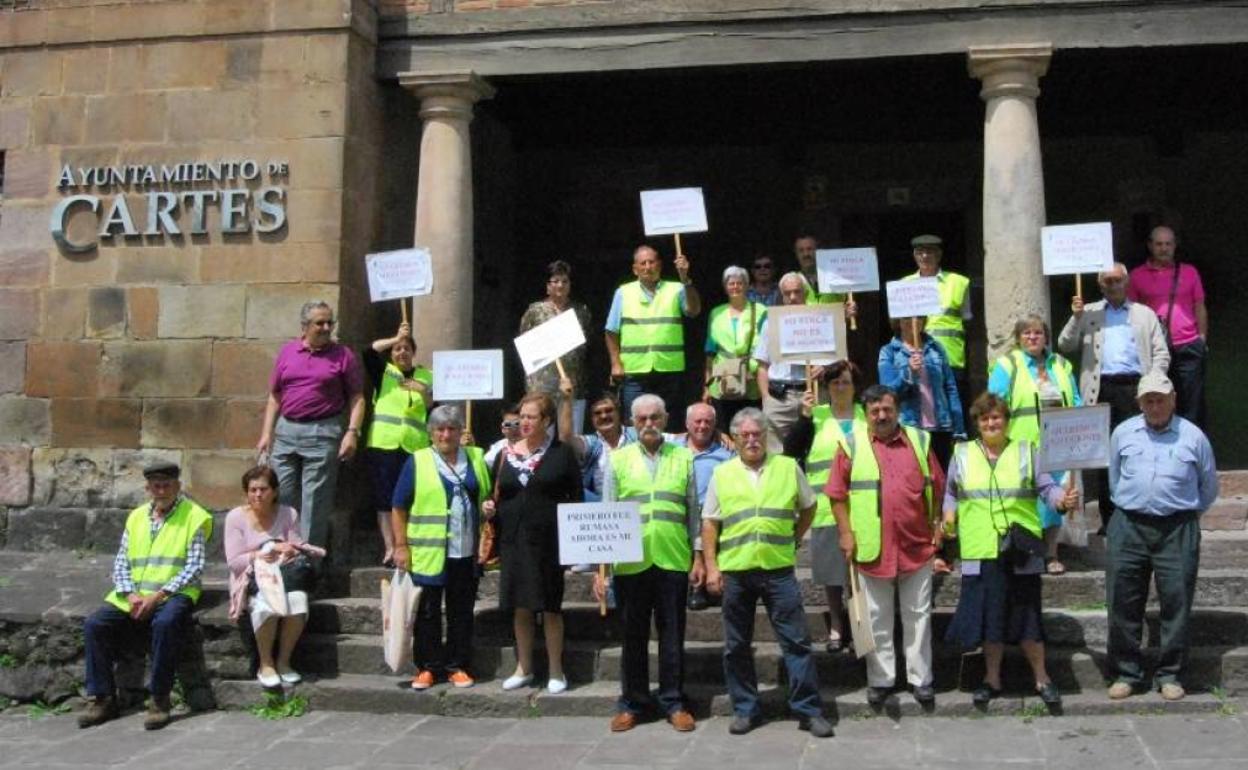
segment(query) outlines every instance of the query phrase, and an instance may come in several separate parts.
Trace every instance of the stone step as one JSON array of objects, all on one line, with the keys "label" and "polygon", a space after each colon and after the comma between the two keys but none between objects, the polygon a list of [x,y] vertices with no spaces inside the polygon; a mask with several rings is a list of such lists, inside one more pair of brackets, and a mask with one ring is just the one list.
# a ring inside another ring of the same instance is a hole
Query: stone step
[{"label": "stone step", "polygon": [[[496,682],[480,682],[473,688],[456,689],[442,683],[424,692],[412,692],[405,677],[343,674],[335,677],[310,678],[292,690],[308,698],[312,709],[388,714],[399,713],[470,717],[502,717],[523,718],[569,716],[599,716],[606,722],[615,712],[619,685],[610,681],[571,686],[564,694],[550,695],[543,689],[525,689],[503,693]],[[1193,693],[1179,702],[1166,702],[1156,692],[1113,702],[1106,698],[1102,687],[1086,691],[1065,693],[1062,714],[1069,716],[1152,713],[1175,714],[1232,712],[1240,706],[1236,700],[1205,693]],[[821,688],[826,713],[833,721],[849,719],[920,717],[924,712],[907,693],[895,693],[879,711],[868,705],[864,688]],[[993,701],[982,713],[972,704],[970,692],[938,690],[935,714],[943,716],[987,715],[1029,719],[1042,718],[1049,712],[1028,689],[1019,689]],[[723,689],[692,685],[686,688],[687,704],[699,719],[731,716],[731,703]],[[255,681],[217,681],[213,690],[220,707],[241,709],[263,702],[263,692]],[[783,686],[759,685],[760,704],[767,718],[788,718]],[[726,719],[699,726],[699,730],[726,730]]]}]

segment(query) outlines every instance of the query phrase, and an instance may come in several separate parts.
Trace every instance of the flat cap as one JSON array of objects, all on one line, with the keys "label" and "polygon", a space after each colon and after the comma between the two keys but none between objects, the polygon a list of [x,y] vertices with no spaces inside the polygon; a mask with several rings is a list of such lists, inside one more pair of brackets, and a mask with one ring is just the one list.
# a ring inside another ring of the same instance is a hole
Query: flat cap
[{"label": "flat cap", "polygon": [[1137,398],[1149,393],[1170,394],[1174,392],[1174,387],[1171,381],[1166,375],[1155,372],[1151,372],[1141,377],[1137,387]]},{"label": "flat cap", "polygon": [[934,246],[939,247],[943,246],[943,241],[939,236],[932,234],[922,234],[911,239],[911,246],[915,248],[923,246]]},{"label": "flat cap", "polygon": [[149,479],[156,477],[165,477],[175,479],[180,478],[180,468],[176,463],[169,461],[156,461],[149,464],[143,468],[143,474],[144,478]]}]

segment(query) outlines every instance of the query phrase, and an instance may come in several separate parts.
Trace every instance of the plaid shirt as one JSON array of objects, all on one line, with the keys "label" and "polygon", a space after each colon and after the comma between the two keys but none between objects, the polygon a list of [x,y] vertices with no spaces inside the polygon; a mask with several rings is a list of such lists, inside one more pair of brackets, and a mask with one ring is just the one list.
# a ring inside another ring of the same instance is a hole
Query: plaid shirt
[{"label": "plaid shirt", "polygon": [[[166,594],[171,595],[190,585],[198,585],[205,562],[205,540],[202,529],[196,531],[188,551],[186,566],[161,588]],[[118,552],[114,560],[112,576],[116,592],[124,597],[135,592],[128,555],[128,531],[123,531]],[[149,503],[149,515],[151,538],[154,539],[166,520],[164,515],[157,516],[153,507]],[[173,511],[184,499],[180,494],[168,510]]]}]

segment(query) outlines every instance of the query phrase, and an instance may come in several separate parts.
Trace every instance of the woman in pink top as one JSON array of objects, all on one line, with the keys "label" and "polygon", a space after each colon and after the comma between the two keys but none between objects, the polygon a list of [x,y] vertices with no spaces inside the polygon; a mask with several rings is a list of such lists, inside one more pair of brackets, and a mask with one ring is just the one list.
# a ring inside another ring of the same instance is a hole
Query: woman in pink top
[{"label": "woman in pink top", "polygon": [[[287,592],[288,613],[281,615],[269,606],[260,592],[247,596],[256,561],[288,561],[301,552],[319,558],[326,554],[323,549],[305,543],[300,531],[297,512],[291,507],[277,505],[278,478],[271,467],[260,465],[250,469],[242,476],[242,487],[247,497],[247,504],[232,509],[227,515],[225,523],[225,553],[230,571],[230,619],[237,621],[246,608],[249,612],[256,639],[260,663],[257,678],[265,688],[298,683],[302,676],[290,667],[291,655],[304,628],[308,610],[308,596],[303,590]],[[280,643],[274,661],[274,643],[278,637],[280,624]]]}]

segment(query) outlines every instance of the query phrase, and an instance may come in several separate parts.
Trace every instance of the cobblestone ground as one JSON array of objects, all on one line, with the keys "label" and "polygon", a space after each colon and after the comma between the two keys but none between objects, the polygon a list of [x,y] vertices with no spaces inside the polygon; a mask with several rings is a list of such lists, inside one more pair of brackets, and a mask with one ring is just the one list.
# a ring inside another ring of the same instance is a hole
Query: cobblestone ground
[{"label": "cobblestone ground", "polygon": [[845,720],[837,726],[837,737],[818,741],[797,730],[793,721],[771,722],[745,737],[730,736],[725,718],[707,719],[691,734],[677,734],[664,723],[645,724],[626,734],[610,735],[605,718],[475,719],[317,712],[278,721],[265,721],[246,713],[212,713],[181,718],[162,732],[143,732],[140,713],[94,729],[78,730],[73,714],[32,717],[14,707],[0,715],[0,766],[28,768],[113,767],[185,770],[238,768],[351,768],[446,767],[557,770],[561,768],[801,768],[869,768],[875,770],[926,768],[1093,768],[1097,770],[1164,768],[1248,768],[1248,720],[1239,716],[1153,716],[938,718]]}]

